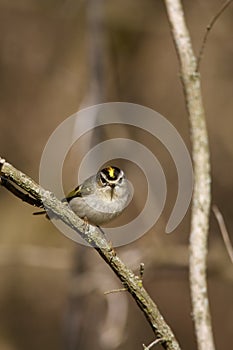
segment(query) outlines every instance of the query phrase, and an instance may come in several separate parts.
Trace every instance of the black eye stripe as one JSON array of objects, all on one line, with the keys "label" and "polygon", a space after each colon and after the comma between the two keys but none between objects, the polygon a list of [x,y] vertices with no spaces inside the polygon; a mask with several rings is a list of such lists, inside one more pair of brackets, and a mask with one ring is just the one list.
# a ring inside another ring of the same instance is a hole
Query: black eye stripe
[{"label": "black eye stripe", "polygon": [[100,178],[101,182],[103,185],[107,185],[108,182],[106,178],[105,179],[105,175],[104,177],[100,171]]}]

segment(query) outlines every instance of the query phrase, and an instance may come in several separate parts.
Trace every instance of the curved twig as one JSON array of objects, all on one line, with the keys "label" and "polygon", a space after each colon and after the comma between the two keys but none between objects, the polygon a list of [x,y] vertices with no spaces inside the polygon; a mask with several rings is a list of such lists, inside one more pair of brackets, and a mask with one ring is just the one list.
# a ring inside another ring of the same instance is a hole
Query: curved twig
[{"label": "curved twig", "polygon": [[206,28],[205,34],[204,34],[200,49],[197,57],[196,72],[198,72],[200,68],[200,64],[204,54],[204,51],[209,34],[215,23],[221,15],[230,4],[233,0],[226,0],[221,6],[218,11],[212,18]]}]

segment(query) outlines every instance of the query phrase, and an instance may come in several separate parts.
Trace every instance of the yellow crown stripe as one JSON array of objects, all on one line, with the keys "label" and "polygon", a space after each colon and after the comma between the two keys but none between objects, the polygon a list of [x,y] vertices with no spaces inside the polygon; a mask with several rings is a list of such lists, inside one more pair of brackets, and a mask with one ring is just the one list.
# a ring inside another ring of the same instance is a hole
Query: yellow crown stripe
[{"label": "yellow crown stripe", "polygon": [[107,169],[110,177],[113,178],[115,177],[115,169],[111,167],[108,167]]}]

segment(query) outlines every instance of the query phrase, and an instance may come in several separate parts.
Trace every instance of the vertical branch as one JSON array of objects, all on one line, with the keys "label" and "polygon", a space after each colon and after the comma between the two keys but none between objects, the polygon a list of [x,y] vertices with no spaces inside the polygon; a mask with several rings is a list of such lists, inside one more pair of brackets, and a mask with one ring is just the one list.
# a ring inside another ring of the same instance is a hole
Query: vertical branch
[{"label": "vertical branch", "polygon": [[[86,62],[88,69],[88,81],[87,90],[82,103],[85,106],[104,102],[105,94],[105,58],[106,54],[105,45],[104,8],[104,4],[103,0],[88,0],[85,2],[86,18],[86,30],[87,34],[86,39]],[[78,288],[72,288],[78,278],[88,271],[88,258],[83,254],[83,250],[77,245],[73,261],[72,275],[70,279],[70,292],[68,299],[64,325],[65,325],[65,332],[64,332],[67,350],[73,350],[79,348],[83,348],[85,344],[88,344],[83,327],[83,323],[87,322],[90,311],[86,306],[88,302],[89,295],[80,295]],[[93,121],[93,129],[89,136],[86,137],[85,154],[88,148],[91,149],[95,144],[98,132],[94,128],[96,115],[92,115]],[[96,328],[93,334],[99,339],[100,337],[98,328]],[[79,157],[78,150],[76,157],[77,160]],[[93,325],[90,319],[90,326]]]},{"label": "vertical branch", "polygon": [[105,41],[106,41],[104,21],[104,4],[103,0],[88,0],[86,3],[88,37],[87,38],[87,56],[89,67],[89,89],[88,94],[90,99],[92,103],[99,103],[104,102],[105,97],[106,93],[105,69],[106,53]]},{"label": "vertical branch", "polygon": [[191,217],[190,250],[190,282],[193,313],[196,334],[199,350],[213,350],[214,346],[208,297],[207,292],[206,269],[207,243],[209,224],[210,202],[211,202],[210,185],[211,181],[210,174],[210,168],[208,138],[201,92],[200,77],[196,70],[196,58],[193,52],[190,36],[185,21],[182,6],[179,0],[165,0],[165,2],[173,38],[180,64],[181,78],[183,86],[190,123],[192,144],[192,152],[194,171],[194,188]]}]

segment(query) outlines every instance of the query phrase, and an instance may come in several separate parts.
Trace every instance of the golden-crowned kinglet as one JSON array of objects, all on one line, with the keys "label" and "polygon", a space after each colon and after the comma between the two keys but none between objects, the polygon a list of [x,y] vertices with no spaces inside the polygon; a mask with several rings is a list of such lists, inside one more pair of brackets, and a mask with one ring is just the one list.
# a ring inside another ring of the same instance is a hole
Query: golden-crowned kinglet
[{"label": "golden-crowned kinglet", "polygon": [[[122,170],[114,166],[110,166],[101,170],[96,174],[90,177],[68,194],[68,196],[62,201],[67,201],[76,215],[92,224],[99,226],[109,222],[116,217],[120,215],[128,203],[130,195],[130,189],[129,184]],[[43,213],[39,212],[38,214]]]}]

